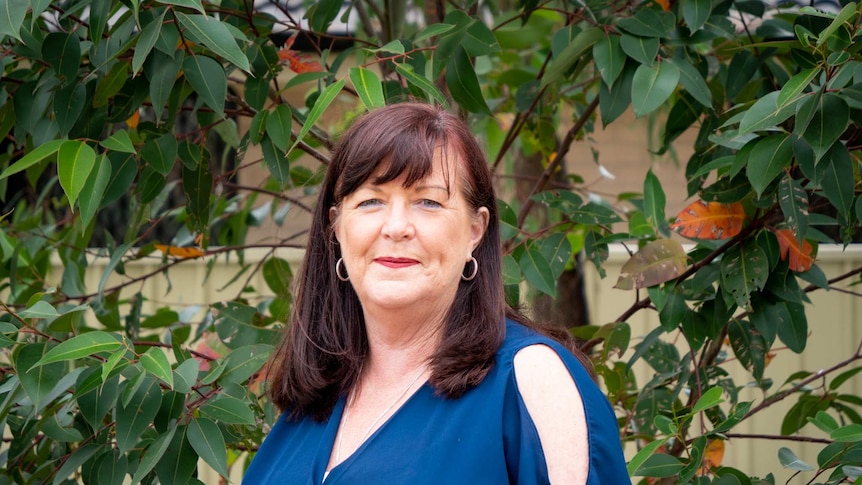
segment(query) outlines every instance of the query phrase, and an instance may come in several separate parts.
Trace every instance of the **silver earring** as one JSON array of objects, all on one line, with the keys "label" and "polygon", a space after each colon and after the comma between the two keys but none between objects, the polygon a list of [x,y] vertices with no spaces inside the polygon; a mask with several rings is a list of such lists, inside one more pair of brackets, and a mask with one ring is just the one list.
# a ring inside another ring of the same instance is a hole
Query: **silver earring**
[{"label": "silver earring", "polygon": [[464,276],[462,273],[462,280],[466,281],[470,281],[474,279],[476,276],[478,272],[479,267],[478,262],[475,257],[471,257],[471,262],[473,263],[473,267],[472,271],[469,276]]},{"label": "silver earring", "polygon": [[343,258],[339,258],[335,266],[335,272],[338,279],[344,282],[348,281],[349,279],[349,275],[345,276],[342,275],[343,262]]}]

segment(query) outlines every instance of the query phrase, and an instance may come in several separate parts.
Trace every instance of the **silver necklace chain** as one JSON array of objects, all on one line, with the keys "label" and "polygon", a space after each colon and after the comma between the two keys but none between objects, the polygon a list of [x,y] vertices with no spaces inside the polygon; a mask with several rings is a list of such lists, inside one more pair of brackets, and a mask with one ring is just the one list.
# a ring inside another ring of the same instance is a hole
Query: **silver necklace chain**
[{"label": "silver necklace chain", "polygon": [[[408,392],[425,372],[427,368],[423,367],[420,373],[415,376],[407,386],[396,398],[370,425],[362,436],[359,442],[359,447],[365,441],[374,429],[377,424],[401,401]],[[344,433],[343,431],[346,427],[348,420],[348,412],[355,399],[355,394],[356,386],[351,391],[344,410],[342,420],[335,451],[335,460],[334,467],[340,463],[340,452]]]}]

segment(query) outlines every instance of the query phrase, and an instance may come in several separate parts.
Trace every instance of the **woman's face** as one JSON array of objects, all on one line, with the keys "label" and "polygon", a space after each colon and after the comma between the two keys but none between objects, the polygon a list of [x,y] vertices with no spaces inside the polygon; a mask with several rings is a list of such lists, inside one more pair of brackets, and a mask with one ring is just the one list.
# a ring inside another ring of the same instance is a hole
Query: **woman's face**
[{"label": "woman's face", "polygon": [[435,154],[433,174],[409,187],[403,187],[403,177],[380,185],[373,184],[377,172],[357,190],[344,198],[339,206],[330,210],[336,237],[339,243],[346,271],[366,313],[383,310],[412,310],[418,316],[438,312],[442,315],[452,303],[465,266],[482,237],[488,222],[488,210],[483,207],[474,212],[463,196],[459,180],[466,176],[459,158],[452,152],[444,161],[441,150]]}]

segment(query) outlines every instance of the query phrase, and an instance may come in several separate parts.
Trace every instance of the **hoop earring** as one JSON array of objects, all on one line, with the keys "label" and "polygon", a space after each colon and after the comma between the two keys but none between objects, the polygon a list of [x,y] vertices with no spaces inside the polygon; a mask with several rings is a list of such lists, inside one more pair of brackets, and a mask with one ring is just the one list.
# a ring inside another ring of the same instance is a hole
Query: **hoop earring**
[{"label": "hoop earring", "polygon": [[461,278],[465,281],[472,281],[476,276],[478,272],[479,267],[478,262],[475,257],[471,257],[471,262],[473,263],[473,267],[472,271],[469,276],[464,276],[462,272],[462,274]]},{"label": "hoop earring", "polygon": [[339,258],[335,266],[335,272],[338,279],[344,282],[350,281],[349,280],[349,275],[345,276],[342,275],[343,262],[343,258]]}]

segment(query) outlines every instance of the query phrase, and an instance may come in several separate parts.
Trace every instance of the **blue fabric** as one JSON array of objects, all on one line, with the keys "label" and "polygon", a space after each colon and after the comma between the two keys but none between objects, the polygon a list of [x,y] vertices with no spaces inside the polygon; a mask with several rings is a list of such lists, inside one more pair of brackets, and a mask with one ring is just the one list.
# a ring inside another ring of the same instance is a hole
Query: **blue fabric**
[{"label": "blue fabric", "polygon": [[[559,344],[519,324],[508,322],[506,339],[496,356],[496,365],[481,384],[454,401],[435,396],[433,389],[426,383],[386,422],[366,440],[356,452],[332,470],[324,485],[361,484],[399,485],[404,484],[548,484],[548,474],[543,452],[535,426],[517,389],[512,359],[517,351],[527,346],[540,343],[552,347],[560,356],[571,373],[584,401],[590,448],[588,485],[614,485],[631,483],[627,474],[614,414],[610,404],[575,357]],[[345,404],[342,396],[327,423],[319,423],[309,418],[296,422],[280,418],[265,440],[246,473],[242,484],[280,484],[321,485]]]}]

